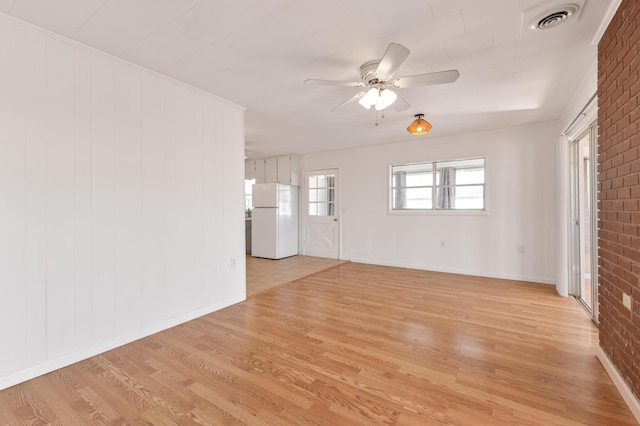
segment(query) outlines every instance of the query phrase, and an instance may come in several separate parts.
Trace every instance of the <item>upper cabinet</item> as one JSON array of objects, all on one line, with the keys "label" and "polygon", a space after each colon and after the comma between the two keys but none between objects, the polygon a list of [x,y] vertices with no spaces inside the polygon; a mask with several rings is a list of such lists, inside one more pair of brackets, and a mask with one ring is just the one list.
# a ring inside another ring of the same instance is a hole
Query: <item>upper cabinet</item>
[{"label": "upper cabinet", "polygon": [[251,160],[245,160],[245,179],[255,179],[256,183],[279,183],[300,186],[299,171],[299,157],[290,155],[274,158]]},{"label": "upper cabinet", "polygon": [[269,158],[264,160],[265,166],[265,179],[266,183],[278,183],[278,166],[277,168],[278,163],[276,158]]},{"label": "upper cabinet", "polygon": [[292,185],[299,186],[299,160],[297,156],[282,156],[277,158],[277,183],[280,183]]}]

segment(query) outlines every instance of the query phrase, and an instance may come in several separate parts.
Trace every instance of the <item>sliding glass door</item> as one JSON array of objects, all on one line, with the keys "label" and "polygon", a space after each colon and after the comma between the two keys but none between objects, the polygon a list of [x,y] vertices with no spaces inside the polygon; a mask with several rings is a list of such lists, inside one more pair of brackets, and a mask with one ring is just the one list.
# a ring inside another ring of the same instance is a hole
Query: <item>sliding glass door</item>
[{"label": "sliding glass door", "polygon": [[571,232],[570,281],[571,291],[591,316],[593,320],[597,322],[598,309],[597,300],[598,279],[597,250],[597,151],[597,126],[594,122],[589,128],[576,139],[571,141]]}]

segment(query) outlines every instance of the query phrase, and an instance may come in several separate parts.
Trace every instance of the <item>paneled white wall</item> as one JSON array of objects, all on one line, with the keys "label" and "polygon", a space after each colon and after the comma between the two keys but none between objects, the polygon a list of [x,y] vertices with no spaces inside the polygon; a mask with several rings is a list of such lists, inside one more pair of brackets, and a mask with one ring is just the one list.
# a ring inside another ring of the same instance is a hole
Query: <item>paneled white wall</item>
[{"label": "paneled white wall", "polygon": [[0,389],[245,299],[243,194],[244,126],[242,108],[195,89],[30,26],[0,15],[0,276]]},{"label": "paneled white wall", "polygon": [[[556,122],[438,138],[427,136],[411,138],[410,142],[307,155],[301,157],[303,171],[339,167],[341,214],[341,258],[359,262],[548,283],[555,282],[555,145],[560,134]],[[389,166],[393,164],[478,157],[486,157],[486,188],[487,214],[438,213],[401,215],[388,213]],[[525,253],[518,253],[518,246],[525,246]]]}]

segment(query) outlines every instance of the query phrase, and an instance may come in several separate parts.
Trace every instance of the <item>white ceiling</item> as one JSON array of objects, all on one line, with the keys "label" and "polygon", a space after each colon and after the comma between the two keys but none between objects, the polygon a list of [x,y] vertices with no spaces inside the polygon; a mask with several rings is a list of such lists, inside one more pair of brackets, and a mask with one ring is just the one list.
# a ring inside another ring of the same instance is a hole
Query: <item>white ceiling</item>
[{"label": "white ceiling", "polygon": [[[297,154],[409,140],[558,119],[596,57],[596,46],[591,43],[613,0],[141,0],[0,0],[0,11],[185,82],[246,107],[246,147],[253,158],[285,154]],[[335,112],[328,111],[360,90],[354,88],[304,86],[305,78],[359,81],[359,65],[382,56],[389,42],[401,43],[412,51],[395,76],[403,76],[458,68],[461,76],[456,83],[397,90],[413,106],[402,113],[388,111],[378,127],[374,126],[376,113],[355,103]],[[527,31],[525,19],[547,4],[585,3],[577,20],[547,31]],[[418,112],[435,126],[428,135],[415,137],[404,130]]]}]

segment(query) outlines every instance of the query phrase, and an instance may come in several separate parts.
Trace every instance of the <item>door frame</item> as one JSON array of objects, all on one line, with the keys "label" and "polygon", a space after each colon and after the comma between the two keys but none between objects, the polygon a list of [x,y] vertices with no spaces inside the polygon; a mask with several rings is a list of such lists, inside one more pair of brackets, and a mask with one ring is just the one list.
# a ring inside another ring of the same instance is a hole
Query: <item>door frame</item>
[{"label": "door frame", "polygon": [[[570,182],[569,194],[570,200],[569,257],[569,293],[575,297],[596,324],[598,324],[598,289],[599,285],[598,242],[597,169],[597,145],[598,129],[597,120],[590,120],[582,129],[569,139]],[[581,209],[584,204],[579,182],[582,178],[578,175],[582,169],[579,163],[583,158],[579,151],[579,141],[589,134],[589,152],[590,160],[588,169],[589,173],[588,182],[582,179],[582,185],[587,185],[589,192],[589,209],[590,253],[591,307],[585,301],[582,292],[582,284],[585,274],[584,255],[582,248],[585,244],[583,223],[581,219]]]},{"label": "door frame", "polygon": [[307,246],[306,233],[308,213],[308,203],[309,189],[308,178],[310,174],[317,174],[328,171],[335,171],[336,178],[335,191],[335,197],[338,207],[336,214],[337,222],[338,254],[336,259],[342,259],[342,223],[341,216],[343,209],[342,207],[340,181],[340,168],[336,166],[327,166],[327,167],[307,169],[302,171],[302,178],[303,182],[301,188],[303,194],[299,197],[300,201],[300,206],[299,210],[302,216],[300,223],[300,242],[301,244],[300,251],[302,255],[307,255]]}]

